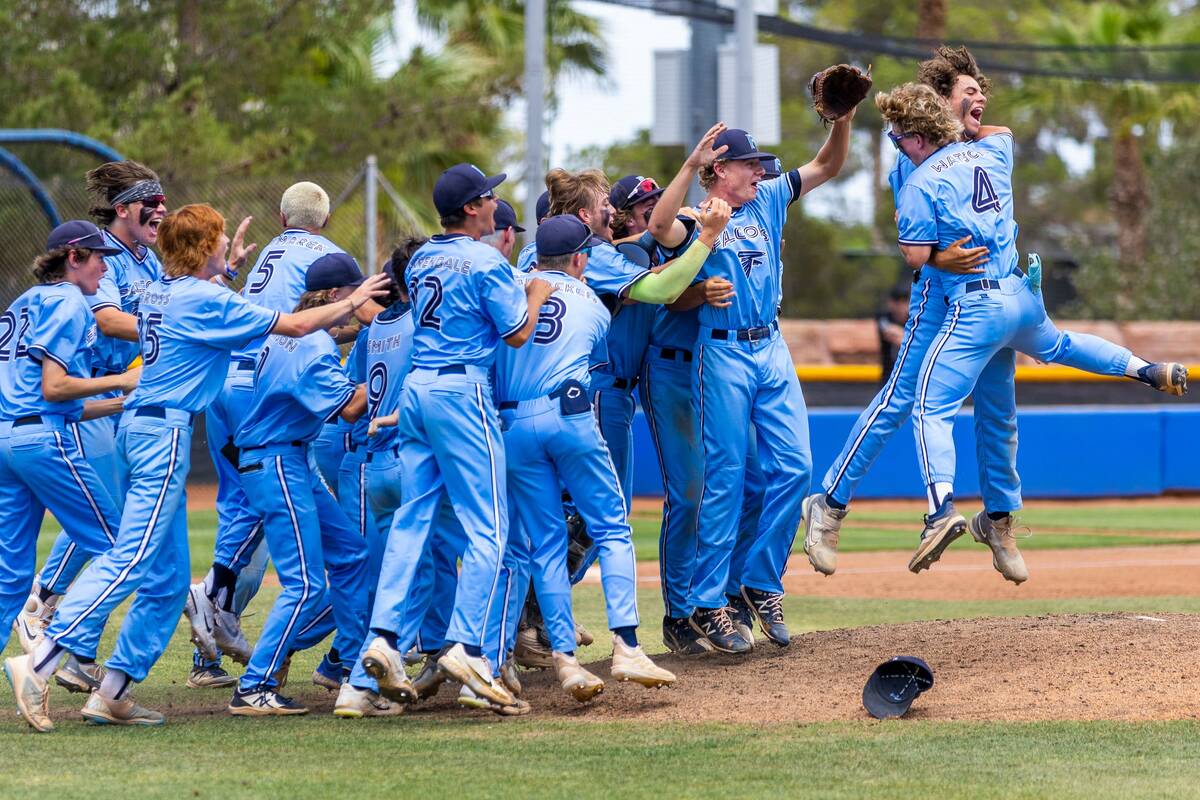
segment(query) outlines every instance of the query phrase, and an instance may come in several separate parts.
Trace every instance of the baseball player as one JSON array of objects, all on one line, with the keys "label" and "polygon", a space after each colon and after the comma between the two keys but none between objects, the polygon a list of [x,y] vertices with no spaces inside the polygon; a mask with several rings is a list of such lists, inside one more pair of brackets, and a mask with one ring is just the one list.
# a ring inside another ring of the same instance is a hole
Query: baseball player
[{"label": "baseball player", "polygon": [[507,201],[498,198],[494,221],[495,229],[493,233],[480,239],[484,243],[492,246],[499,251],[506,261],[510,259],[515,248],[517,234],[522,233],[526,230],[517,223],[517,217],[515,209]]},{"label": "baseball player", "polygon": [[[0,651],[7,642],[9,629],[19,612],[33,576],[36,542],[47,507],[66,528],[76,550],[89,559],[113,546],[120,514],[103,479],[84,457],[67,427],[85,417],[94,419],[120,412],[124,393],[135,387],[140,371],[93,377],[93,349],[99,337],[87,297],[94,296],[106,269],[103,256],[118,253],[91,222],[71,221],[54,228],[47,241],[46,252],[33,264],[37,284],[17,298],[0,319],[0,494],[0,528],[5,556],[0,562]],[[95,680],[99,668],[88,658],[64,666],[58,679],[66,687]],[[50,730],[43,708],[24,716],[36,730]],[[99,395],[105,399],[85,403],[84,398]]]},{"label": "baseball player", "polygon": [[[96,318],[99,333],[93,351],[93,369],[96,376],[122,374],[138,355],[136,320],[134,315],[141,292],[152,281],[161,276],[161,265],[151,248],[157,237],[158,226],[166,213],[165,198],[156,173],[133,160],[104,163],[86,174],[86,189],[95,201],[90,213],[104,229],[105,246],[115,251],[104,256],[107,269],[95,294],[87,297]],[[85,565],[89,557],[61,532],[15,625],[23,651],[30,652],[48,624],[59,598]],[[119,512],[124,499],[117,487],[115,449],[115,418],[109,417],[68,424],[67,432],[109,490]],[[70,659],[56,678],[69,689],[90,692],[98,679],[98,667],[81,669]]]},{"label": "baseball player", "polygon": [[[517,262],[517,269],[521,272],[529,272],[536,261],[536,242],[531,240],[519,251]],[[548,190],[540,195],[536,203],[535,212],[537,218],[535,222],[539,225],[549,214],[550,194]]]},{"label": "baseball player", "polygon": [[[946,316],[946,293],[940,289],[943,273],[979,274],[987,257],[987,247],[964,247],[968,238],[935,250],[930,264],[915,272],[909,317],[890,377],[854,425],[839,456],[825,473],[820,492],[806,499],[804,509],[805,529],[804,548],[814,569],[828,575],[836,571],[838,538],[853,492],[889,439],[911,412],[920,364]],[[986,512],[972,519],[972,534],[980,542],[1012,539],[1013,512],[1020,508],[1020,486],[1015,472],[1010,467],[1016,442],[1016,405],[1010,382],[1015,369],[1015,353],[1009,348],[1001,349],[980,374],[974,393],[980,476]],[[965,140],[973,140],[992,128],[981,125],[990,85],[967,49],[941,48],[918,68],[921,81],[933,87],[960,121]],[[1034,356],[1040,361],[1064,363],[1089,372],[1136,377],[1163,391],[1177,392],[1181,364],[1151,364],[1097,337],[1064,332],[1060,339],[1047,339],[1048,349]],[[914,166],[901,151],[890,179],[896,199]]]},{"label": "baseball player", "polygon": [[700,274],[701,278],[720,277],[734,285],[730,307],[700,306],[694,383],[705,455],[704,485],[698,511],[696,564],[687,604],[694,607],[689,623],[715,650],[744,654],[752,647],[736,630],[724,605],[743,494],[749,423],[753,423],[765,481],[759,531],[746,556],[740,591],[770,641],[784,647],[790,642],[781,607],[783,570],[800,518],[800,505],[810,481],[811,457],[804,400],[786,344],[779,335],[776,314],[781,295],[781,235],[788,208],[795,200],[838,174],[848,153],[851,113],[834,123],[827,141],[813,161],[767,181],[764,161],[773,164],[775,157],[759,150],[748,132],[717,125],[709,131],[711,147],[697,147],[662,196],[649,221],[652,234],[667,248],[684,242],[688,230],[676,217],[689,185],[698,172],[710,198],[720,197],[736,209]]},{"label": "baseball player", "polygon": [[[310,464],[309,446],[329,418],[337,416],[354,424],[367,409],[366,387],[353,381],[342,366],[337,345],[326,330],[295,339],[275,334],[263,344],[254,374],[252,398],[234,440],[240,455],[239,472],[247,498],[263,520],[265,537],[282,587],[228,708],[232,715],[252,716],[304,714],[306,706],[280,694],[274,675],[297,645],[300,632],[324,609],[328,593],[337,630],[328,661],[338,669],[330,673],[339,689],[342,671],[336,654],[357,652],[365,638],[368,592],[368,541],[339,505]],[[310,264],[298,310],[317,308],[344,300],[364,279],[355,260],[345,253],[329,253]],[[377,697],[371,707],[373,714],[399,713],[401,709]]]},{"label": "baseball player", "polygon": [[[132,593],[137,594],[124,620],[101,684],[90,696],[82,714],[90,721],[118,725],[158,725],[166,721],[162,713],[139,706],[130,695],[131,684],[143,680],[166,647],[188,593],[189,566],[186,531],[185,482],[189,465],[192,420],[219,394],[230,352],[270,332],[300,337],[322,329],[379,294],[383,278],[369,279],[346,301],[287,315],[258,306],[209,280],[226,271],[229,242],[223,217],[207,205],[188,205],[168,215],[159,228],[165,276],[147,286],[137,311],[144,369],[137,388],[125,403],[118,434],[119,471],[127,495],[115,545],[92,563],[64,596],[43,641],[33,653],[7,662],[20,710],[35,727],[47,727],[47,679],[66,652],[92,659],[110,612]],[[235,261],[245,254],[232,252]]]},{"label": "baseball player", "polygon": [[416,574],[431,537],[436,513],[447,496],[466,533],[466,547],[446,641],[449,647],[438,660],[441,669],[482,698],[501,706],[515,706],[515,698],[493,678],[492,668],[483,654],[487,612],[497,588],[500,562],[507,538],[507,506],[502,484],[505,460],[492,399],[488,372],[501,340],[510,347],[522,347],[536,328],[539,311],[552,289],[545,281],[531,280],[522,292],[513,270],[497,251],[477,240],[494,232],[495,189],[506,176],[487,176],[474,165],[458,164],[443,172],[435,185],[433,198],[445,231],[422,246],[407,265],[406,278],[415,316],[411,370],[405,378],[400,400],[399,454],[404,500],[394,519],[386,547],[371,622],[371,634],[361,655],[362,669],[378,681],[380,692],[391,699],[408,700],[415,694],[406,675],[397,642]]}]

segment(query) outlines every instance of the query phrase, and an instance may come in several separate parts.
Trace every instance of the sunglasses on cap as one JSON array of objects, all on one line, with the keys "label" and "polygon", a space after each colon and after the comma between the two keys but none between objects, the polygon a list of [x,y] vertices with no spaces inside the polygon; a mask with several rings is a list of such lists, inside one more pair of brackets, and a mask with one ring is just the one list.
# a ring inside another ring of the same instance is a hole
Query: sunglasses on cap
[{"label": "sunglasses on cap", "polygon": [[657,190],[660,186],[652,179],[646,178],[634,186],[625,199],[626,207],[636,195],[647,193]]},{"label": "sunglasses on cap", "polygon": [[900,150],[900,142],[904,139],[916,135],[915,133],[909,132],[898,134],[893,133],[890,129],[885,132],[896,150]]}]

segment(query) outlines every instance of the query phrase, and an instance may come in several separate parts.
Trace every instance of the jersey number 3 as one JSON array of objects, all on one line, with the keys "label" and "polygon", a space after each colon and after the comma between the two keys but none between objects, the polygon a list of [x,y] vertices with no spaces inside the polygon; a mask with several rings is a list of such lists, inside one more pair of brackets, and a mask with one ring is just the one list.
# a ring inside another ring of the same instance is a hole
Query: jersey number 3
[{"label": "jersey number 3", "polygon": [[557,340],[563,332],[563,319],[567,310],[567,304],[562,299],[551,296],[545,302],[540,309],[537,326],[534,336],[534,344],[550,344]]},{"label": "jersey number 3", "polygon": [[982,167],[974,167],[974,184],[972,202],[973,210],[977,213],[983,213],[989,211],[999,212],[1001,208],[1000,202],[987,173]]}]

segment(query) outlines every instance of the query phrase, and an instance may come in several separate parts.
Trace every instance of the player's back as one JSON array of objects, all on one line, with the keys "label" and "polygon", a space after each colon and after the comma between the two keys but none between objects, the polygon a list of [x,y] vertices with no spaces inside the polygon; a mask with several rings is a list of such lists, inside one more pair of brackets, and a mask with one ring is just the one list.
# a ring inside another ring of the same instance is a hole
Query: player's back
[{"label": "player's back", "polygon": [[412,358],[414,367],[432,369],[453,365],[492,366],[498,341],[522,329],[528,318],[524,295],[513,268],[493,247],[479,242],[464,234],[441,234],[432,237],[414,253],[406,270],[406,279],[415,317]]},{"label": "player's back", "polygon": [[[398,411],[400,395],[404,379],[411,365],[412,343],[414,327],[410,304],[397,302],[376,316],[369,329],[366,347],[366,378],[368,405],[367,419]],[[397,434],[396,427],[382,427],[367,443],[368,451],[375,452],[386,450],[394,445]]]},{"label": "player's back", "polygon": [[[316,439],[326,419],[313,411],[330,403],[342,407],[353,392],[353,385],[347,382],[336,343],[326,331],[317,331],[303,337],[295,338],[278,335],[267,336],[260,351],[254,377],[253,395],[241,426],[235,435],[235,443],[241,448]],[[337,378],[336,382],[322,381],[321,370],[330,371]]]},{"label": "player's back", "polygon": [[562,272],[535,270],[523,279],[541,278],[556,288],[540,310],[537,329],[529,342],[521,348],[502,348],[496,356],[496,397],[502,401],[524,401],[548,396],[570,378],[588,386],[590,369],[598,365],[597,360],[604,352],[603,343],[609,326],[610,314],[590,286]]}]

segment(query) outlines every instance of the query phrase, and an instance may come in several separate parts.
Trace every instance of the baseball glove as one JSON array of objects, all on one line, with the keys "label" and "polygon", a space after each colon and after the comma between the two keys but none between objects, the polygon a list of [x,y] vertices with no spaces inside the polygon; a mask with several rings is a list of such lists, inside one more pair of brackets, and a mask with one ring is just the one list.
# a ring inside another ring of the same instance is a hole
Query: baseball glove
[{"label": "baseball glove", "polygon": [[810,82],[809,88],[815,110],[824,121],[832,122],[846,115],[858,105],[867,95],[872,85],[869,66],[865,72],[857,67],[846,64],[838,64],[827,68],[815,74]]}]

